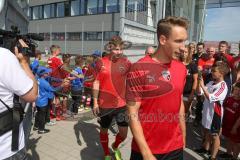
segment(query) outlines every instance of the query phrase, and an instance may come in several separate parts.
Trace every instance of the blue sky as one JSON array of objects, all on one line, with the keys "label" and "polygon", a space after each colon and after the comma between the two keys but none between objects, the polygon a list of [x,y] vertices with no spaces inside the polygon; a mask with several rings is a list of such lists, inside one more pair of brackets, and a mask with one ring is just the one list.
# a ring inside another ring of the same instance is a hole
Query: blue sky
[{"label": "blue sky", "polygon": [[207,15],[205,23],[205,30],[204,39],[208,41],[217,41],[221,40],[232,41],[236,41],[236,42],[240,41],[240,7],[231,7],[227,8],[207,9]]}]

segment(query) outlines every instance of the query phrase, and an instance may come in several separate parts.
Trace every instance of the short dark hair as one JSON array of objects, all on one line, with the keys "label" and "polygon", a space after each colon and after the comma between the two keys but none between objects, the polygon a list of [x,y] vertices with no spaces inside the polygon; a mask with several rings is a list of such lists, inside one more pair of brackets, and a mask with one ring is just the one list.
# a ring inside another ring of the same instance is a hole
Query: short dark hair
[{"label": "short dark hair", "polygon": [[60,49],[60,46],[58,45],[52,45],[50,48],[51,53],[52,52],[57,49]]},{"label": "short dark hair", "polygon": [[71,55],[70,54],[63,54],[62,57],[62,61],[66,63],[68,59],[69,60],[71,57]]},{"label": "short dark hair", "polygon": [[228,42],[226,41],[220,41],[219,43],[219,47],[221,44],[225,44],[228,48]]},{"label": "short dark hair", "polygon": [[36,50],[35,53],[35,57],[37,57],[42,54],[40,50]]},{"label": "short dark hair", "polygon": [[222,76],[224,76],[229,73],[230,70],[227,63],[220,61],[219,61],[215,63],[214,64],[212,67],[212,69],[216,69],[219,70],[220,73],[224,75]]},{"label": "short dark hair", "polygon": [[167,37],[168,38],[171,32],[173,26],[179,26],[184,27],[187,31],[188,27],[188,23],[189,24],[187,19],[182,17],[178,17],[170,16],[169,17],[159,20],[157,26],[157,37],[159,41],[160,36],[163,35]]},{"label": "short dark hair", "polygon": [[199,42],[198,41],[197,46],[202,45],[204,49],[205,45],[203,42]]},{"label": "short dark hair", "polygon": [[75,57],[75,63],[76,65],[80,65],[83,61],[83,56],[79,55]]}]

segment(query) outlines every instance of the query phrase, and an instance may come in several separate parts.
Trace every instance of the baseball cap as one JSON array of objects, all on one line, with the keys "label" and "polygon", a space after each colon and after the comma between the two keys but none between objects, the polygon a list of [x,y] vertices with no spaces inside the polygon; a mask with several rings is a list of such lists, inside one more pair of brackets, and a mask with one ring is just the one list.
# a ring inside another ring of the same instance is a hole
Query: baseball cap
[{"label": "baseball cap", "polygon": [[97,50],[95,50],[92,54],[92,56],[99,57],[101,57],[101,51]]},{"label": "baseball cap", "polygon": [[53,71],[49,68],[43,67],[44,66],[39,66],[37,72],[38,77],[39,76],[42,76],[43,74],[52,72]]}]

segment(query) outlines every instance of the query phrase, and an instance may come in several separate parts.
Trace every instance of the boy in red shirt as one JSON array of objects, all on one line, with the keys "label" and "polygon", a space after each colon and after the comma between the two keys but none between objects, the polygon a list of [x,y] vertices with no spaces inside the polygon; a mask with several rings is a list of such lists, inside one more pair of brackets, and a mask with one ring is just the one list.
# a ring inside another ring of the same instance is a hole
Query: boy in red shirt
[{"label": "boy in red shirt", "polygon": [[180,62],[173,59],[173,54],[181,54],[185,48],[185,42],[187,38],[187,33],[188,23],[186,19],[179,17],[168,17],[158,22],[157,33],[159,45],[155,53],[151,56],[146,56],[133,65],[132,66],[127,78],[127,89],[126,93],[127,103],[127,107],[130,119],[130,127],[133,134],[131,160],[179,160],[183,159],[183,149],[185,145],[186,127],[184,117],[185,111],[182,97],[186,76],[186,67]]},{"label": "boy in red shirt", "polygon": [[222,158],[233,158],[237,159],[238,156],[240,152],[240,82],[237,82],[234,86],[232,96],[227,98],[224,104],[224,111],[223,124],[222,128],[223,128],[222,132],[225,137],[226,137],[227,143],[227,152],[219,156]]},{"label": "boy in red shirt", "polygon": [[113,118],[115,118],[118,126],[119,132],[116,136],[115,142],[112,145],[115,155],[115,160],[122,160],[120,151],[118,148],[119,144],[125,140],[127,136],[128,129],[128,125],[126,112],[125,89],[126,76],[128,71],[130,67],[130,62],[124,57],[122,57],[124,43],[120,37],[114,36],[111,40],[107,45],[108,50],[109,48],[110,54],[104,57],[98,61],[96,65],[97,73],[96,78],[93,84],[93,98],[94,102],[93,111],[94,115],[101,117],[99,121],[101,127],[100,130],[100,141],[104,150],[105,160],[111,160],[110,152],[108,146],[108,129],[110,126]]},{"label": "boy in red shirt", "polygon": [[[60,80],[61,78],[59,74],[59,69],[63,64],[62,60],[57,56],[60,54],[61,50],[60,46],[56,45],[53,45],[50,47],[51,55],[47,61],[49,68],[51,68],[52,71],[50,75],[51,75],[51,84],[53,87],[57,87],[61,85],[61,80]],[[53,101],[53,103],[56,107],[60,105],[60,101],[59,97],[56,92],[55,95],[55,97]],[[58,115],[57,120],[61,120],[60,119]],[[55,110],[53,107],[52,110]]]}]

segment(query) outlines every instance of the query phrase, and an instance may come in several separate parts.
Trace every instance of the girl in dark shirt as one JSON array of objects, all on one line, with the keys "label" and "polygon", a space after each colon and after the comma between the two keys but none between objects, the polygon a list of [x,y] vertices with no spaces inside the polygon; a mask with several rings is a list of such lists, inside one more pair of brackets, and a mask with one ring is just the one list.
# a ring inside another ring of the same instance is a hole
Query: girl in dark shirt
[{"label": "girl in dark shirt", "polygon": [[187,71],[186,81],[183,94],[184,96],[185,112],[188,113],[192,103],[197,86],[198,72],[197,66],[192,60],[192,52],[189,51],[189,47],[187,48],[185,48],[184,52],[181,57],[181,59],[183,63],[186,67]]}]

